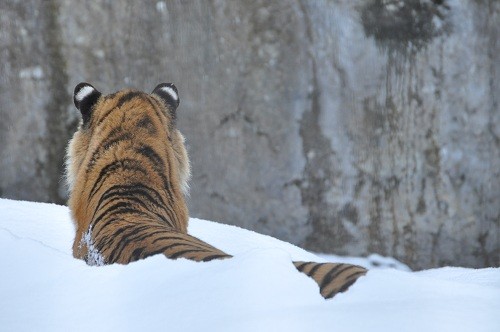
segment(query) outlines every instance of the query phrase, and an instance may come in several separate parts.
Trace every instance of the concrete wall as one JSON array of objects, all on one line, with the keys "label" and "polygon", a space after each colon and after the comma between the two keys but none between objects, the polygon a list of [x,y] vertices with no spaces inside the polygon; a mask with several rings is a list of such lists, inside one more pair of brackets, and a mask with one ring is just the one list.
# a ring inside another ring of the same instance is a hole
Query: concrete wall
[{"label": "concrete wall", "polygon": [[180,90],[179,126],[187,138],[194,172],[190,201],[191,215],[238,225],[281,238],[312,250],[362,256],[374,252],[395,257],[415,268],[454,265],[479,267],[500,265],[500,115],[498,110],[500,59],[500,5],[499,1],[438,0],[240,1],[130,1],[8,0],[0,2],[0,197],[64,203],[66,194],[62,177],[64,148],[77,123],[78,115],[72,104],[72,91],[77,82],[88,81],[106,94],[128,86],[149,91],[159,82],[174,82]]}]

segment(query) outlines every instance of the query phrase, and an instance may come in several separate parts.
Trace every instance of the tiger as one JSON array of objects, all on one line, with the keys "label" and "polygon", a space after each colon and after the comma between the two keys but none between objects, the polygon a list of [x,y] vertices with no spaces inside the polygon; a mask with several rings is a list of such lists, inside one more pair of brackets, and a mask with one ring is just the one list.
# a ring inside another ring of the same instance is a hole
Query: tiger
[{"label": "tiger", "polygon": [[[170,259],[183,258],[199,262],[205,262],[217,259],[230,259],[231,255],[189,234],[188,227],[189,215],[185,199],[188,194],[191,169],[184,137],[177,127],[177,111],[180,101],[177,87],[172,83],[160,83],[150,94],[129,88],[105,96],[90,84],[82,82],[74,88],[73,101],[81,116],[78,128],[68,143],[66,155],[66,181],[69,191],[68,205],[76,231],[72,249],[73,257],[84,260],[88,265],[126,264],[161,253]],[[320,293],[326,300],[346,290],[360,277],[366,274],[367,270],[359,266],[347,264],[293,261],[295,268],[310,277],[318,284]]]}]

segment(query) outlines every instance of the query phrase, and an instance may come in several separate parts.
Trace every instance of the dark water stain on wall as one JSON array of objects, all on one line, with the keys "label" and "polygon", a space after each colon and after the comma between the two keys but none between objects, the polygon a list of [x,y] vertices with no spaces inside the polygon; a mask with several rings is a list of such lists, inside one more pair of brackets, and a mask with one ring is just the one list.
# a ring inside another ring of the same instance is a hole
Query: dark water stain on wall
[{"label": "dark water stain on wall", "polygon": [[[299,186],[301,192],[303,205],[309,209],[309,219],[313,226],[314,231],[306,240],[305,247],[311,250],[326,252],[331,249],[331,244],[335,243],[338,247],[349,242],[350,238],[344,228],[339,215],[334,214],[331,207],[327,201],[327,195],[335,180],[338,176],[335,171],[335,166],[332,161],[333,152],[328,139],[322,134],[319,122],[319,118],[321,110],[320,99],[320,89],[317,82],[316,66],[313,61],[313,91],[311,95],[311,109],[305,112],[301,122],[300,133],[303,143],[303,149],[306,160],[304,172],[304,177]],[[340,214],[354,220],[358,219],[355,211],[349,207]]]},{"label": "dark water stain on wall", "polygon": [[406,1],[398,0],[372,0],[367,2],[365,6],[361,8],[361,15],[362,23],[366,36],[374,38],[378,46],[405,52],[410,49],[414,50],[418,50],[428,44],[431,40],[440,35],[449,31],[451,27],[447,18],[450,8],[445,0],[435,0],[431,1],[413,0]]}]

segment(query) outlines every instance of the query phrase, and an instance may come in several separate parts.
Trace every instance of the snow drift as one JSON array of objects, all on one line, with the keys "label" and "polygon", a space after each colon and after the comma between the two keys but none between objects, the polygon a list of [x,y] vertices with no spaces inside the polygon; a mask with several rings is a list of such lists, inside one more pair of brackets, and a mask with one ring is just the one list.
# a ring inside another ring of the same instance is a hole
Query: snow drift
[{"label": "snow drift", "polygon": [[[127,265],[91,267],[71,256],[71,248],[74,232],[68,209],[62,206],[0,199],[0,247],[2,251],[0,275],[0,325],[2,331],[124,331],[147,330],[190,331],[208,330],[213,331],[367,331],[500,331],[500,268],[474,269],[448,267],[418,272],[404,271],[404,265],[375,256],[366,259],[329,256],[320,257],[285,242],[236,227],[192,218],[188,232],[236,257],[227,260],[198,263],[183,259],[169,260],[160,255]],[[290,260],[306,260],[323,261],[331,258],[368,266],[376,259],[400,269],[372,269],[345,293],[327,301],[322,298],[314,281],[297,271]]]}]

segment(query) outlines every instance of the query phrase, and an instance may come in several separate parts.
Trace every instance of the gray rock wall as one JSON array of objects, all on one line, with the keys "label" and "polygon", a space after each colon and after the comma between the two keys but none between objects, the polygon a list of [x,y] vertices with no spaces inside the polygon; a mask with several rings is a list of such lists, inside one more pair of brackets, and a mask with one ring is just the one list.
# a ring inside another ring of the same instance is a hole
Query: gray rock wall
[{"label": "gray rock wall", "polygon": [[187,138],[193,166],[190,207],[193,216],[235,224],[284,239],[312,250],[362,256],[374,252],[395,257],[415,268],[454,265],[479,267],[500,265],[500,117],[498,108],[500,59],[499,55],[500,5],[498,1],[443,0],[303,1],[124,1],[0,1],[0,197],[64,203],[66,195],[62,177],[64,148],[78,120],[70,94],[79,81],[89,81],[106,94],[128,86],[150,91],[158,82],[173,81],[180,90],[179,126]]}]

